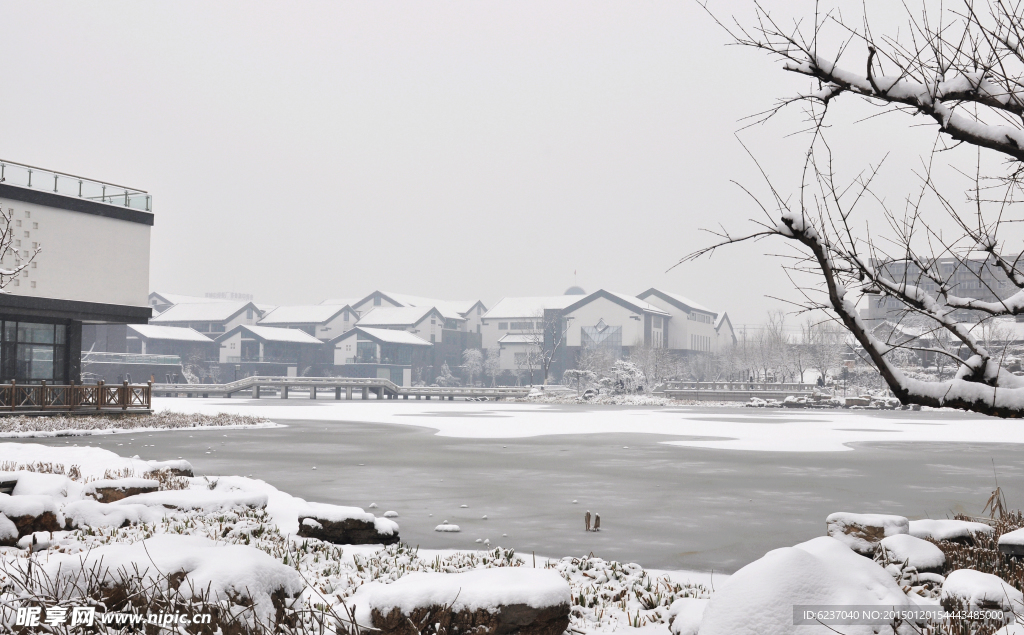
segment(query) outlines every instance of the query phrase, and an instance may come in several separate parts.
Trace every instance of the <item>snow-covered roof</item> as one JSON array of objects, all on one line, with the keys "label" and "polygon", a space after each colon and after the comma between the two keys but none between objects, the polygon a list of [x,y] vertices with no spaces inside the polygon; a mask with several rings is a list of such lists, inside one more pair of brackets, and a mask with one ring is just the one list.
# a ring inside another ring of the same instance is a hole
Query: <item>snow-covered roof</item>
[{"label": "snow-covered roof", "polygon": [[279,342],[322,345],[320,340],[299,329],[259,326],[239,325],[227,333],[218,337],[216,341],[220,341],[239,330],[246,331],[265,341],[272,342]]},{"label": "snow-covered roof", "polygon": [[358,326],[404,326],[417,324],[429,313],[435,309],[431,306],[424,307],[376,307],[364,314],[357,323]]},{"label": "snow-covered roof", "polygon": [[725,321],[729,321],[731,329],[731,320],[726,312],[718,313],[718,317],[715,319],[714,326],[715,330],[719,330]]},{"label": "snow-covered roof", "polygon": [[499,344],[525,344],[536,343],[538,335],[522,334],[516,334],[510,333],[505,335],[498,340]]},{"label": "snow-covered roof", "polygon": [[[361,332],[368,336],[385,343],[402,344],[421,346],[432,346],[432,344],[413,334],[402,330],[356,327],[353,331]],[[344,335],[350,335],[352,331],[350,331]]]},{"label": "snow-covered roof", "polygon": [[280,306],[266,314],[259,322],[260,325],[289,324],[322,324],[328,322],[344,310],[345,306],[337,305],[322,305],[308,305]]},{"label": "snow-covered roof", "polygon": [[232,301],[218,301],[207,303],[198,303],[176,304],[157,316],[151,318],[150,323],[215,321],[226,321],[249,306],[257,310],[256,306],[250,302]]},{"label": "snow-covered roof", "polygon": [[139,325],[129,324],[127,327],[129,331],[133,331],[140,336],[147,339],[160,340],[189,341],[193,342],[212,343],[211,339],[193,329],[188,328],[153,325]]},{"label": "snow-covered roof", "polygon": [[159,297],[174,305],[179,304],[219,303],[227,302],[231,301],[225,299],[194,296],[153,292],[149,295],[154,295]]},{"label": "snow-covered roof", "polygon": [[502,299],[491,309],[484,314],[484,319],[533,318],[543,317],[544,309],[563,309],[579,300],[579,296],[562,296],[507,297]]},{"label": "snow-covered roof", "polygon": [[652,294],[659,294],[667,298],[675,304],[680,304],[686,307],[700,311],[714,314],[717,313],[699,304],[684,296],[678,294],[672,293],[656,288],[652,288],[637,295],[637,297],[645,298]]},{"label": "snow-covered roof", "polygon": [[351,306],[359,302],[362,298],[329,298],[324,300],[319,304],[324,305],[330,305]]},{"label": "snow-covered roof", "polygon": [[634,296],[613,292],[604,289],[600,289],[582,298],[578,296],[573,296],[577,301],[565,308],[566,314],[590,303],[599,298],[603,297],[621,305],[625,306],[636,312],[647,312],[663,316],[670,317],[669,313]]},{"label": "snow-covered roof", "polygon": [[646,302],[634,296],[605,290],[602,289],[594,293],[599,293],[604,292],[636,307],[644,311],[666,316],[670,316],[670,314],[662,309],[652,304]]}]

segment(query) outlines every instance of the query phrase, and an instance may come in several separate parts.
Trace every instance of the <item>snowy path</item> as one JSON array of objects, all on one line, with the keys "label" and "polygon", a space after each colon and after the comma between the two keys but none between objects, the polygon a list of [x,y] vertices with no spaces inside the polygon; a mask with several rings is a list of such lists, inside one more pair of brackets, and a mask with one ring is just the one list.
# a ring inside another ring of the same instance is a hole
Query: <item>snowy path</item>
[{"label": "snowy path", "polygon": [[223,412],[264,416],[276,421],[298,420],[339,421],[428,427],[437,430],[438,436],[483,439],[508,439],[555,435],[635,433],[688,437],[663,442],[686,447],[757,451],[828,452],[852,449],[846,444],[871,442],[1024,443],[1024,423],[948,412],[885,412],[826,410],[818,411],[721,408],[711,412],[705,408],[651,408],[563,406],[520,404],[408,401],[364,402],[302,401],[301,397],[285,402],[280,400],[196,399],[154,399],[154,408],[211,414]]}]

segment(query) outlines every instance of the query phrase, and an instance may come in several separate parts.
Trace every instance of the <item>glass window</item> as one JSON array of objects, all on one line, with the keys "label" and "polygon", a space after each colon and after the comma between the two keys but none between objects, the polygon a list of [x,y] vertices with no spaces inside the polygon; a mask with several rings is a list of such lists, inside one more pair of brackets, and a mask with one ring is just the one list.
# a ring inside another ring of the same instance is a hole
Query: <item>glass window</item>
[{"label": "glass window", "polygon": [[20,345],[17,349],[17,378],[31,381],[46,380],[52,380],[54,367],[54,355],[52,346],[32,346]]},{"label": "glass window", "polygon": [[19,343],[29,343],[54,344],[54,325],[50,324],[40,324],[19,322],[17,331]]},{"label": "glass window", "polygon": [[501,330],[508,330],[508,322],[499,322],[498,325],[498,329]]}]

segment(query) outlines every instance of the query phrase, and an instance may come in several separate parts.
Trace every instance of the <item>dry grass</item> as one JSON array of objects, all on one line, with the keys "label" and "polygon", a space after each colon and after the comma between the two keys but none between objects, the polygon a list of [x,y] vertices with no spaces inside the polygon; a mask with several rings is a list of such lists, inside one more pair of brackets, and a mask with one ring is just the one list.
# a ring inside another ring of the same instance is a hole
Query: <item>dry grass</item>
[{"label": "dry grass", "polygon": [[150,415],[138,414],[113,415],[107,414],[84,416],[13,416],[0,418],[0,436],[30,436],[34,434],[59,436],[113,430],[141,430],[156,429],[163,430],[204,427],[245,426],[255,426],[269,423],[268,419],[261,417],[221,413],[215,415],[195,414],[162,411]]}]

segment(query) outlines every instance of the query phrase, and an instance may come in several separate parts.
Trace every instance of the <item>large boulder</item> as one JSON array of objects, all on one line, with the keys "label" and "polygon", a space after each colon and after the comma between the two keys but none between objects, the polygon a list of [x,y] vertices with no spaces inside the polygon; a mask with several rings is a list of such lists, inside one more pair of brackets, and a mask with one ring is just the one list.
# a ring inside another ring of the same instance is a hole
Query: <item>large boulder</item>
[{"label": "large boulder", "polygon": [[13,496],[5,494],[0,494],[0,513],[15,525],[19,537],[32,534],[36,532],[51,532],[63,529],[64,523],[64,518],[58,507],[56,502],[51,496],[41,495],[27,495]]},{"label": "large boulder", "polygon": [[474,633],[478,635],[560,635],[568,628],[571,601],[569,585],[561,576],[551,570],[520,567],[498,567],[457,573],[411,573],[390,584],[375,582],[363,585],[349,601],[350,606],[354,606],[358,624],[370,624],[384,635],[419,635],[423,624],[439,624],[437,632],[460,633]]},{"label": "large boulder", "polygon": [[87,484],[84,491],[84,495],[105,503],[111,503],[134,495],[155,492],[159,490],[159,482],[155,480],[135,478],[125,478],[121,479],[107,479],[94,481]]},{"label": "large boulder", "polygon": [[890,536],[909,533],[909,522],[907,518],[901,516],[877,514],[861,514],[842,512],[830,514],[826,519],[827,534],[845,544],[851,549],[864,556],[872,556],[879,542],[884,538]]},{"label": "large boulder", "polygon": [[314,538],[335,544],[359,545],[364,544],[393,544],[399,541],[398,524],[386,518],[378,518],[360,508],[316,503],[303,503],[298,510],[298,536]]},{"label": "large boulder", "polygon": [[[847,635],[875,635],[878,626],[862,625],[846,625],[796,624],[800,606],[845,605],[879,605],[891,607],[911,607],[911,602],[894,580],[881,566],[855,552],[835,538],[821,537],[792,547],[776,549],[736,572],[720,587],[706,605],[699,631],[700,635],[814,635],[837,632]],[[913,625],[907,624],[897,631],[901,635],[921,632]]]},{"label": "large boulder", "polygon": [[1019,615],[1024,609],[1024,594],[995,575],[969,569],[955,570],[947,576],[943,582],[940,603],[946,611],[963,611],[980,612],[979,619],[970,621],[994,623],[998,625],[1015,622],[1014,615]]}]

